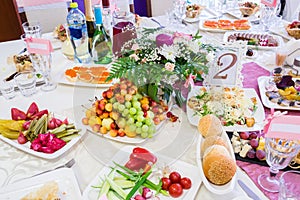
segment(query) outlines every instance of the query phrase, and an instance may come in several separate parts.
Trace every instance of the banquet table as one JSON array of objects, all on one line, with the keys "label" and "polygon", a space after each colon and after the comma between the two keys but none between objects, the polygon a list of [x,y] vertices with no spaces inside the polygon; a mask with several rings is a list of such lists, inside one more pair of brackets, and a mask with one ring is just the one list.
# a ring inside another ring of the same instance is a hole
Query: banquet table
[{"label": "banquet table", "polygon": [[[128,144],[112,141],[95,135],[87,130],[81,140],[74,146],[57,159],[49,160],[36,157],[16,149],[4,142],[0,140],[0,196],[1,194],[1,189],[8,185],[14,184],[26,178],[46,170],[52,169],[74,158],[76,162],[71,168],[75,174],[81,193],[85,190],[87,186],[104,166],[109,162],[114,155],[120,149]],[[58,84],[54,91],[44,92],[38,88],[37,93],[30,97],[24,97],[17,90],[15,99],[7,100],[0,96],[0,119],[10,119],[10,108],[15,107],[25,111],[31,102],[36,102],[40,108],[47,109],[52,112],[65,116],[75,121],[76,124],[81,124],[81,119],[84,114],[82,105],[86,105],[90,104],[90,100],[96,96],[100,97],[105,88],[83,87],[65,84]],[[155,153],[170,157],[174,162],[180,160],[188,163],[197,166],[196,160],[197,142],[200,135],[196,127],[190,125],[187,119],[186,113],[179,108],[175,106],[171,110],[179,117],[179,121],[175,123],[165,121],[163,127],[156,136],[136,146],[140,146],[151,149]],[[16,54],[24,48],[24,43],[19,40],[0,43],[0,78],[3,79],[12,72],[14,67],[6,63],[7,57]],[[194,199],[203,199],[207,200],[212,199],[245,199],[247,195],[236,183],[233,191],[225,195],[220,195],[214,194],[207,190],[202,182]],[[74,65],[73,61],[66,59],[59,48],[53,52],[52,71],[52,77],[58,82],[66,68]],[[237,173],[237,179],[241,179],[258,195],[260,199],[269,199],[255,184],[243,169],[238,166]],[[256,170],[256,176],[260,173],[269,171],[267,167],[261,167],[254,164],[244,163],[239,161],[239,165],[246,166],[252,165]],[[207,32],[199,32],[207,37],[212,36],[217,40],[221,40],[222,34],[215,34]],[[187,29],[191,31],[195,31],[195,25],[188,25]],[[244,64],[252,60],[243,60]],[[163,18],[156,18],[163,23]]]}]

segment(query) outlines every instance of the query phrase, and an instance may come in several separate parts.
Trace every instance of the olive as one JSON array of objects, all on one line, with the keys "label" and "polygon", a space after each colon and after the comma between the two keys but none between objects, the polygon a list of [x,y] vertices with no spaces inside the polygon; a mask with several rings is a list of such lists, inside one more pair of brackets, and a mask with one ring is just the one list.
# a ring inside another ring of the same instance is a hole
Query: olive
[{"label": "olive", "polygon": [[253,56],[253,54],[254,54],[252,49],[248,49],[246,53],[247,56]]}]

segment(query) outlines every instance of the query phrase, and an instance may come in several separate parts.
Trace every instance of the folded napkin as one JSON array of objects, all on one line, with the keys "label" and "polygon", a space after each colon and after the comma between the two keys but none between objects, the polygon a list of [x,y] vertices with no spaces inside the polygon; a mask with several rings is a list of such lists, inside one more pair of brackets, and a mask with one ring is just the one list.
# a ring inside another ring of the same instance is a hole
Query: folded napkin
[{"label": "folded napkin", "polygon": [[292,66],[295,58],[300,56],[300,40],[297,40],[293,39],[291,40],[287,43],[286,43],[284,47],[287,52],[286,64],[290,65],[291,66]]}]

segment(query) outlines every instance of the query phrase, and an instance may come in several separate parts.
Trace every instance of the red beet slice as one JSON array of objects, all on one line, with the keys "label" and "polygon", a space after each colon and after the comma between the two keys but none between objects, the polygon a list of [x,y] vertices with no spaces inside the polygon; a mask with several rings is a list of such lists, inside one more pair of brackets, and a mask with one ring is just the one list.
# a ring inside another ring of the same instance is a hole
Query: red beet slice
[{"label": "red beet slice", "polygon": [[39,110],[39,109],[36,103],[34,101],[29,107],[26,114],[27,118],[32,119],[32,115],[33,116],[40,111]]},{"label": "red beet slice", "polygon": [[22,111],[16,108],[12,108],[11,111],[11,118],[14,120],[26,120],[26,118],[27,118],[25,113]]}]

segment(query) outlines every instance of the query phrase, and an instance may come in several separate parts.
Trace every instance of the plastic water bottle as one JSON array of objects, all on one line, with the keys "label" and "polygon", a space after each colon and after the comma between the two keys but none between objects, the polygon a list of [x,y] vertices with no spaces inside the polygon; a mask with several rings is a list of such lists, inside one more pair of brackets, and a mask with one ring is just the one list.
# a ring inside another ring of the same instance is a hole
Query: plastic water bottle
[{"label": "plastic water bottle", "polygon": [[74,52],[74,60],[80,63],[90,63],[91,61],[91,57],[88,50],[88,37],[86,21],[85,15],[78,9],[78,3],[74,2],[69,4],[71,9],[68,14],[67,17],[67,21],[69,34],[72,46],[73,46]]}]

